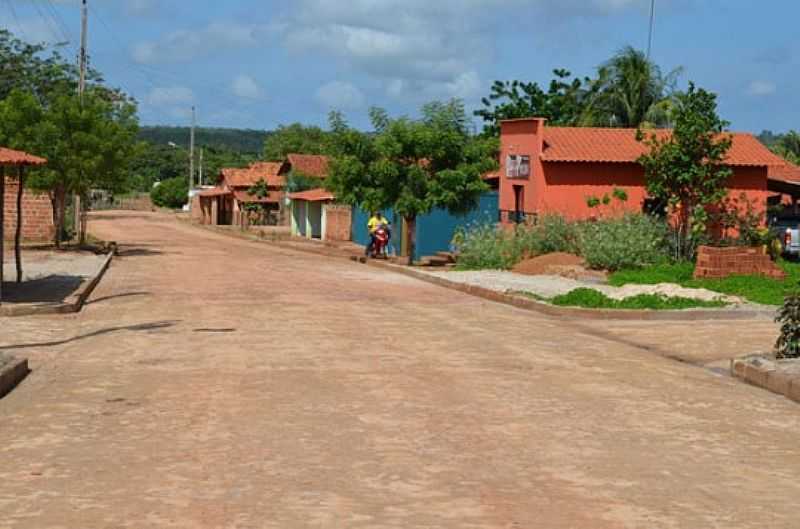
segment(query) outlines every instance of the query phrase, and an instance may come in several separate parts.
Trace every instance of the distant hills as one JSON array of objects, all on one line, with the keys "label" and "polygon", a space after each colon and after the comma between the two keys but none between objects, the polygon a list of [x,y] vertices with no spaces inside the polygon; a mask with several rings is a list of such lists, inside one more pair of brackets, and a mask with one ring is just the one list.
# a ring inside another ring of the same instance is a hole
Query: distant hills
[{"label": "distant hills", "polygon": [[[243,153],[259,154],[263,151],[265,139],[272,133],[263,130],[216,128],[203,128],[197,127],[195,133],[196,145]],[[144,126],[140,128],[139,139],[155,145],[164,145],[173,143],[181,147],[189,148],[190,127],[150,126]]]}]

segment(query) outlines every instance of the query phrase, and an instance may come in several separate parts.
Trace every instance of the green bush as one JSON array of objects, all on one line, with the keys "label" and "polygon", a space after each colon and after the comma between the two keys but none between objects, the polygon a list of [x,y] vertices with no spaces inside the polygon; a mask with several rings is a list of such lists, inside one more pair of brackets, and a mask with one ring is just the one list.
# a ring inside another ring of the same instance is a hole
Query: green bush
[{"label": "green bush", "polygon": [[665,222],[647,215],[629,213],[620,217],[581,223],[578,228],[580,253],[591,268],[612,270],[633,269],[667,261],[668,249],[667,240],[668,228]]},{"label": "green bush", "polygon": [[578,253],[578,232],[575,224],[568,221],[561,215],[550,214],[542,216],[534,226],[518,226],[516,233],[516,241],[522,256],[531,256],[557,252]]},{"label": "green bush", "polygon": [[185,178],[179,177],[162,181],[159,185],[153,188],[150,193],[151,199],[156,206],[173,209],[178,209],[183,207],[188,201],[188,185]]},{"label": "green bush", "polygon": [[499,229],[493,224],[477,224],[458,231],[452,242],[454,249],[459,253],[458,262],[458,269],[463,270],[498,269],[509,269],[520,260],[520,252],[518,242],[514,233]]},{"label": "green bush", "polygon": [[780,333],[775,345],[775,349],[776,357],[781,359],[788,358],[800,358],[800,292],[795,290],[785,297],[784,302],[779,310],[776,318],[776,322],[781,324]]}]

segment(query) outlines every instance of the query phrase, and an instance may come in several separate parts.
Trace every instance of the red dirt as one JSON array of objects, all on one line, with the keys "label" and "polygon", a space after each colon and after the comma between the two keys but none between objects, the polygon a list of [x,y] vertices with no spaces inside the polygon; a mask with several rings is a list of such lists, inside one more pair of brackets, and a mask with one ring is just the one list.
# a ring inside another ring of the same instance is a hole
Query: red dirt
[{"label": "red dirt", "polygon": [[535,257],[523,260],[513,268],[513,272],[528,275],[543,275],[554,274],[553,267],[569,267],[584,266],[585,262],[580,256],[562,252],[556,252]]}]

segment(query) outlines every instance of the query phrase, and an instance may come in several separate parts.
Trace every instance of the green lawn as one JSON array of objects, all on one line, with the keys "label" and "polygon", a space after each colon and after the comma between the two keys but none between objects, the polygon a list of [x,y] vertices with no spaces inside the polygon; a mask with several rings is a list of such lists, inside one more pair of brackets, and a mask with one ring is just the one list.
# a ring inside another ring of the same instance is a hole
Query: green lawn
[{"label": "green lawn", "polygon": [[545,299],[532,293],[524,292],[518,293],[539,300],[548,302],[558,306],[598,309],[623,309],[678,310],[692,308],[715,308],[724,307],[726,303],[719,301],[706,301],[680,297],[669,297],[653,294],[643,294],[619,300],[613,299],[598,291],[588,288],[580,288],[571,291],[567,294],[557,296],[551,299]]},{"label": "green lawn", "polygon": [[778,265],[787,273],[787,278],[782,281],[772,279],[761,276],[733,276],[723,279],[704,279],[696,280],[692,278],[694,267],[693,263],[686,263],[671,265],[660,265],[638,270],[624,270],[612,274],[609,279],[610,284],[616,286],[622,286],[626,284],[639,284],[676,283],[686,287],[701,288],[743,298],[755,303],[770,305],[781,305],[786,294],[798,286],[800,282],[800,263],[784,261],[779,261]]}]

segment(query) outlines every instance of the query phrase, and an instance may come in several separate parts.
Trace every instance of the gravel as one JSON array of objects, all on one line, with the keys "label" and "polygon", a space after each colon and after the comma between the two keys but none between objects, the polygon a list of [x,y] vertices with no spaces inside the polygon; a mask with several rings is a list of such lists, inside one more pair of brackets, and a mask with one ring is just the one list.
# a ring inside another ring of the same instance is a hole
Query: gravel
[{"label": "gravel", "polygon": [[669,297],[682,297],[707,301],[720,300],[735,304],[744,303],[740,298],[729,296],[703,289],[686,288],[676,284],[665,283],[654,285],[629,285],[618,287],[571,279],[558,276],[547,275],[529,276],[506,271],[489,270],[491,271],[430,271],[425,273],[455,282],[477,286],[500,292],[517,291],[528,292],[547,299],[566,294],[578,288],[590,288],[601,292],[612,299],[622,299],[642,294],[659,294]]},{"label": "gravel", "polygon": [[[87,252],[22,251],[23,278],[25,282],[52,276],[65,276],[85,278],[93,276],[104,261],[105,256]],[[7,282],[16,278],[16,268],[12,251],[7,250],[5,255],[4,270],[4,277]]]}]

